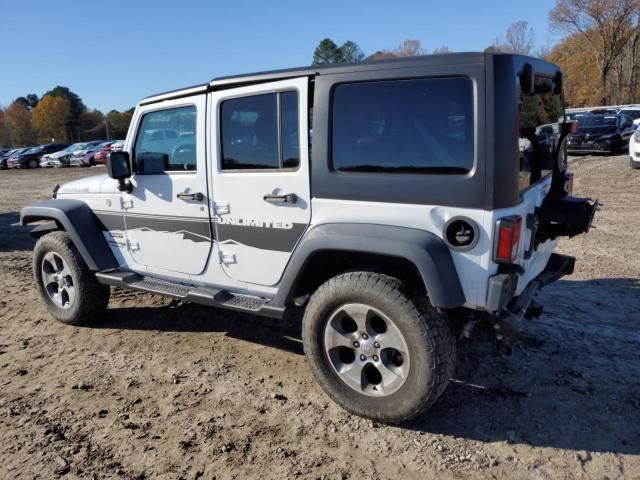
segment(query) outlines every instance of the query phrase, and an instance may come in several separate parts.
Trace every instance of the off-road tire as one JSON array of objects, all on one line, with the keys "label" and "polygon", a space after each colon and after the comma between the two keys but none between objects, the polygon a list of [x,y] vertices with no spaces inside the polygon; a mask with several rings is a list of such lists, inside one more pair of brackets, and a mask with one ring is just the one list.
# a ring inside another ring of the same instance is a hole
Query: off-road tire
[{"label": "off-road tire", "polygon": [[[455,369],[456,353],[456,341],[450,330],[448,318],[432,306],[424,294],[409,292],[398,279],[378,273],[362,271],[346,273],[332,278],[320,286],[311,297],[305,311],[302,328],[302,338],[306,357],[317,382],[334,401],[351,413],[374,420],[387,423],[406,423],[428,409],[443,393]],[[410,357],[410,368],[405,381],[399,389],[388,396],[372,397],[356,391],[341,379],[332,366],[324,348],[324,330],[332,312],[343,304],[360,303],[369,305],[391,318],[406,340]]]},{"label": "off-road tire", "polygon": [[[77,326],[86,324],[100,317],[104,312],[108,304],[110,293],[110,287],[99,283],[82,258],[66,232],[56,231],[43,236],[38,240],[34,249],[33,272],[37,290],[41,298],[54,318],[65,324]],[[46,291],[41,271],[44,257],[48,252],[53,252],[62,258],[71,273],[75,290],[75,297],[69,308],[63,308],[54,303]]]}]

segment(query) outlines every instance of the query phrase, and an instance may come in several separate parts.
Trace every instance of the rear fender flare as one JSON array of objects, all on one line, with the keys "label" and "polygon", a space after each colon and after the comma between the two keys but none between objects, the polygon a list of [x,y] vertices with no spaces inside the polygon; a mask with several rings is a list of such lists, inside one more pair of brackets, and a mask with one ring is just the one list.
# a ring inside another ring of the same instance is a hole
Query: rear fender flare
[{"label": "rear fender flare", "polygon": [[307,263],[315,253],[328,250],[367,253],[402,258],[408,260],[416,267],[422,278],[431,302],[435,307],[448,309],[462,306],[466,301],[450,251],[443,241],[432,233],[422,230],[394,226],[363,224],[340,223],[319,225],[308,230],[295,249],[284,272],[278,291],[271,304],[284,306],[290,302]]}]

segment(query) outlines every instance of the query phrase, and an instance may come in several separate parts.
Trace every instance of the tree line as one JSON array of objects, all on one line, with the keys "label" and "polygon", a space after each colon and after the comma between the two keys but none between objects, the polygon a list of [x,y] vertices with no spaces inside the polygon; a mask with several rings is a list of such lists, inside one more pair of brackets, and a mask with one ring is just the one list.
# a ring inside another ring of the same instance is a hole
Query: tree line
[{"label": "tree line", "polygon": [[[486,48],[486,52],[500,52],[530,55],[556,63],[564,73],[565,105],[569,107],[640,103],[640,0],[558,0],[549,14],[549,26],[552,32],[559,35],[559,40],[549,48],[536,48],[536,33],[525,20],[514,22]],[[406,39],[394,48],[379,50],[367,56],[356,43],[350,40],[339,46],[328,37],[319,43],[313,54],[313,65],[347,62],[357,62],[451,52],[447,46],[438,47],[430,51],[422,46],[419,39]]]},{"label": "tree line", "polygon": [[16,98],[7,108],[0,107],[0,146],[11,147],[22,147],[53,142],[66,143],[105,139],[119,139],[125,137],[133,114],[133,108],[123,112],[112,110],[106,114],[96,109],[89,110],[78,95],[65,86],[57,86],[39,97],[34,93]]},{"label": "tree line", "polygon": [[[640,103],[640,0],[557,0],[549,15],[549,27],[560,38],[549,48],[536,48],[536,34],[526,21],[522,20],[512,24],[487,47],[485,51],[514,53],[537,56],[558,64],[564,73],[565,103],[567,107]],[[89,110],[78,95],[63,86],[57,86],[40,97],[32,93],[16,99],[6,108],[0,107],[0,146],[24,146],[52,142],[71,142],[108,138],[125,138],[134,108],[123,112],[112,110],[106,114],[96,109]],[[416,39],[406,39],[395,47],[378,50],[367,56],[356,42],[349,40],[339,45],[329,38],[324,38],[313,52],[312,64],[319,65],[347,62],[357,62],[450,52],[449,47],[443,46],[428,50]]]}]

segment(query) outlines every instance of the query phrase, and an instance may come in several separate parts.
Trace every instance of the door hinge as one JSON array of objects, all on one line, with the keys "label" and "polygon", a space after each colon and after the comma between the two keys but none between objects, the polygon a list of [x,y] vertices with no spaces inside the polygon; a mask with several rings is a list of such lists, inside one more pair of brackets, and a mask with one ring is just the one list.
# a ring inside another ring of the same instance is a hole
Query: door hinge
[{"label": "door hinge", "polygon": [[220,263],[225,264],[235,264],[236,262],[236,258],[235,254],[223,253],[225,252],[221,251],[219,252],[220,262]]},{"label": "door hinge", "polygon": [[214,208],[215,214],[220,215],[229,214],[230,212],[230,207],[228,203],[220,202],[214,202]]},{"label": "door hinge", "polygon": [[140,249],[139,244],[137,241],[127,239],[126,242],[126,247],[128,251],[137,251]]},{"label": "door hinge", "polygon": [[127,198],[121,197],[120,200],[122,209],[128,209],[133,208],[133,202],[132,198]]}]

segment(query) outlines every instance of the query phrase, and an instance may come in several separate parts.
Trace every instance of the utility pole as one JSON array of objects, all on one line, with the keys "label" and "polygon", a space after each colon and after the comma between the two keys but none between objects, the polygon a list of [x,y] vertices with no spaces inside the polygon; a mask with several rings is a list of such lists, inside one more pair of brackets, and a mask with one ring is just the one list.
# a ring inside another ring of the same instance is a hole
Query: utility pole
[{"label": "utility pole", "polygon": [[105,116],[105,121],[106,132],[107,140],[110,140],[110,133],[108,121],[107,117]]}]

